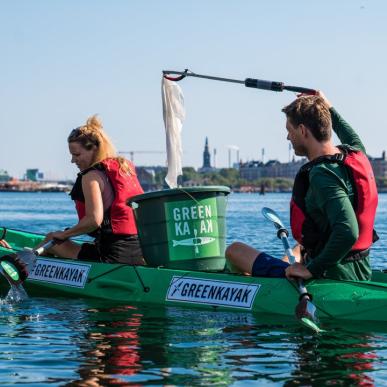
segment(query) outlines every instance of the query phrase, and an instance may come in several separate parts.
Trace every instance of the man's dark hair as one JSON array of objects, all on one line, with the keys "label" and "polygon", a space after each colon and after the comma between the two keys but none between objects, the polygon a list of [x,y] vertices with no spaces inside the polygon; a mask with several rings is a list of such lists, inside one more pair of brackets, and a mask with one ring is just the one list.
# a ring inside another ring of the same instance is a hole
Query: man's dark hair
[{"label": "man's dark hair", "polygon": [[302,96],[283,108],[282,110],[293,125],[296,126],[303,124],[310,129],[311,132],[317,141],[322,142],[328,141],[331,137],[332,127],[332,123],[329,108],[322,98],[318,96]]}]

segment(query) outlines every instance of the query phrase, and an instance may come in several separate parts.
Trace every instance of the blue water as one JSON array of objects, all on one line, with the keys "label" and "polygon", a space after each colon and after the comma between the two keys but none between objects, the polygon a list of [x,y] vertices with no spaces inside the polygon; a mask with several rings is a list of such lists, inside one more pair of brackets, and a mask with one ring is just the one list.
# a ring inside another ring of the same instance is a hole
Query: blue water
[{"label": "blue water", "polygon": [[[180,308],[159,308],[130,305],[114,305],[104,302],[42,298],[35,298],[16,304],[0,304],[0,385],[55,386],[203,385],[211,384],[237,386],[253,385],[304,386],[336,385],[387,386],[387,327],[371,325],[338,325],[333,322],[325,327],[329,332],[319,336],[313,335],[292,320],[244,313],[203,312]],[[0,193],[1,226],[23,229],[42,233],[63,228],[76,223],[73,205],[65,193]],[[269,194],[262,196],[251,194],[234,194],[229,197],[227,220],[229,241],[241,240],[279,256],[283,250],[271,224],[264,220],[260,213],[264,205],[277,210],[287,226],[289,194]],[[381,238],[373,250],[373,267],[385,268],[383,251],[387,249],[387,195],[380,195],[380,203],[377,217],[376,228]]]}]

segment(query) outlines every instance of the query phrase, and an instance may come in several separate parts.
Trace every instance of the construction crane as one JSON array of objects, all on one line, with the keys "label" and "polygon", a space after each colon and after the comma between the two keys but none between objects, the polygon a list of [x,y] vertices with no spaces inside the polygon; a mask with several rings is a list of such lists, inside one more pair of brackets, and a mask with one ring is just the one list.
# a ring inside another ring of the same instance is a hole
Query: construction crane
[{"label": "construction crane", "polygon": [[150,150],[146,151],[136,151],[130,150],[132,151],[120,151],[117,153],[122,154],[128,154],[130,155],[130,159],[133,163],[134,161],[134,155],[137,154],[165,154],[165,151],[154,151]]}]

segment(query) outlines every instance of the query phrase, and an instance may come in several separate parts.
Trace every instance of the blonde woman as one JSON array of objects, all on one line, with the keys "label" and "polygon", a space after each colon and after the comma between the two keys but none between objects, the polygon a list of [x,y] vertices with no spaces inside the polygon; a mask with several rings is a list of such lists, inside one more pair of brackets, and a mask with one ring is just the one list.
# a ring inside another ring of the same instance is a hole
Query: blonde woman
[{"label": "blonde woman", "polygon": [[[57,231],[47,234],[46,240],[56,239],[64,242],[53,247],[49,250],[57,256],[83,260],[113,263],[124,263],[136,265],[144,264],[137,234],[137,230],[132,209],[126,203],[127,199],[143,192],[136,175],[134,165],[123,157],[118,157],[111,142],[103,130],[102,123],[95,114],[87,120],[86,124],[72,130],[68,138],[69,151],[72,157],[71,162],[76,164],[80,171],[72,190],[69,196],[74,200],[79,219],[79,223],[64,231]],[[89,234],[95,238],[94,243],[77,244],[67,239],[83,234]]]}]

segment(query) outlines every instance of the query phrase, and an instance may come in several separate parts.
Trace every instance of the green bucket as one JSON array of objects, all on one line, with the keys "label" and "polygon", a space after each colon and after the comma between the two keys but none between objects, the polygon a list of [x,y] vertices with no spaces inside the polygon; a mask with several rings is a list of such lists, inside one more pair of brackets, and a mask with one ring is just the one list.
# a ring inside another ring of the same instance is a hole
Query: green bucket
[{"label": "green bucket", "polygon": [[162,266],[175,269],[212,271],[223,270],[225,265],[226,210],[227,196],[230,192],[229,187],[219,186],[208,186],[204,187],[195,187],[171,189],[151,192],[135,196],[127,202],[133,208],[137,225],[139,238],[145,260],[149,266],[156,267]]}]

